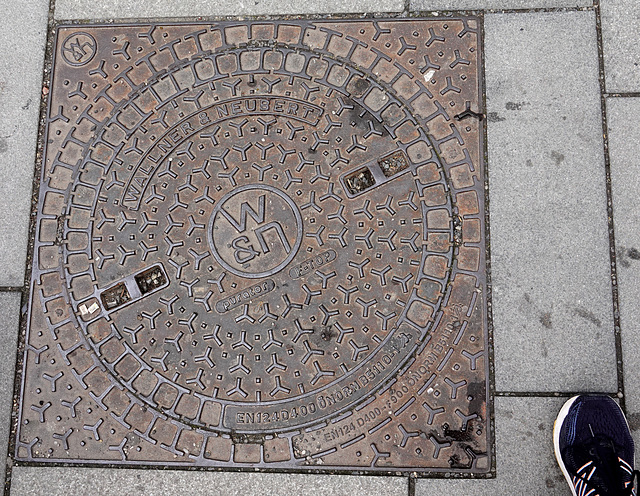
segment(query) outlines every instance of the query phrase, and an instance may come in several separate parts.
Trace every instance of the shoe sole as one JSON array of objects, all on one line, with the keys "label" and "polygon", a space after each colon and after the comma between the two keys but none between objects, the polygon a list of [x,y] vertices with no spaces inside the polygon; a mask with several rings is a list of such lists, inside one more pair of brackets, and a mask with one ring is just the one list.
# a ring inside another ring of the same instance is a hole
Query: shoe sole
[{"label": "shoe sole", "polygon": [[575,396],[565,402],[554,422],[553,435],[555,457],[571,489],[573,496],[577,496],[571,477],[566,468],[561,456],[559,441],[560,431],[565,419],[568,414],[571,407],[579,396]]}]

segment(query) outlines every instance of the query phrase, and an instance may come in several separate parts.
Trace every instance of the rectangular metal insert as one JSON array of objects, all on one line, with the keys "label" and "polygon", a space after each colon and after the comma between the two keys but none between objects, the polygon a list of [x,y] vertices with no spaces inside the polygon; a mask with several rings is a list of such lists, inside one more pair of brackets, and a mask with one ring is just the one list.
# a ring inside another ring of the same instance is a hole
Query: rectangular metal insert
[{"label": "rectangular metal insert", "polygon": [[189,23],[59,26],[56,31],[35,235],[15,458],[27,462],[221,467],[326,471],[489,474],[492,468],[489,388],[480,20],[475,17],[437,19],[265,20]]}]

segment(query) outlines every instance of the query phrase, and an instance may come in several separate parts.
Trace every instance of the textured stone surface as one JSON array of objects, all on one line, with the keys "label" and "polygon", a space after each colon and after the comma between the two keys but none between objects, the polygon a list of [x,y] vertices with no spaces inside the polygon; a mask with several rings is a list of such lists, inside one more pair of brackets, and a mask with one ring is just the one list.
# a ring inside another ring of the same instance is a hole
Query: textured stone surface
[{"label": "textured stone surface", "polygon": [[18,332],[21,295],[15,292],[0,292],[0,409],[0,453],[0,467],[4,468],[6,457],[10,426],[10,417],[12,406],[12,401]]},{"label": "textured stone surface", "polygon": [[36,145],[44,49],[47,27],[48,2],[26,2],[17,9],[13,3],[4,0],[0,2],[5,16],[0,33],[0,127],[0,234],[0,286],[23,286],[28,230],[30,202]]},{"label": "textured stone surface", "polygon": [[[570,494],[570,490],[561,471],[556,462],[553,449],[553,423],[565,399],[555,398],[516,398],[498,397],[495,402],[496,408],[497,478],[492,480],[418,480],[416,484],[416,496],[436,496],[444,494],[451,496],[467,496],[504,495],[517,493],[546,496]],[[519,490],[514,492],[514,484]]]},{"label": "textured stone surface", "polygon": [[355,0],[351,2],[345,2],[338,0],[320,0],[312,3],[301,0],[243,0],[237,1],[225,0],[211,4],[204,4],[195,0],[187,0],[179,2],[169,2],[158,0],[146,2],[131,2],[127,0],[116,0],[112,2],[96,2],[89,0],[61,0],[56,2],[55,11],[55,19],[115,19],[145,17],[215,16],[242,15],[297,14],[386,12],[401,12],[404,8],[404,2],[400,0]]},{"label": "textured stone surface", "polygon": [[614,216],[622,341],[626,403],[628,417],[636,442],[640,442],[640,391],[638,387],[640,383],[640,309],[638,305],[640,298],[640,234],[638,227],[640,223],[640,212],[638,208],[637,197],[640,190],[640,165],[637,160],[640,153],[640,98],[608,98],[607,108]]},{"label": "textured stone surface", "polygon": [[57,468],[19,467],[14,469],[11,492],[11,496],[59,496],[89,494],[99,494],[103,496],[118,496],[132,493],[148,496],[163,496],[167,494],[188,494],[194,496],[231,496],[240,495],[283,496],[299,494],[313,494],[319,496],[338,496],[346,494],[353,496],[367,496],[371,494],[383,494],[387,496],[403,496],[407,494],[407,482],[405,478],[298,475],[290,474],[223,473],[158,470],[127,470],[76,468]]},{"label": "textured stone surface", "polygon": [[640,3],[634,0],[601,0],[602,31],[606,90],[610,92],[640,92],[640,53],[638,49],[638,32],[640,28]]},{"label": "textured stone surface", "polygon": [[491,234],[494,297],[496,386],[499,391],[617,391],[608,248],[605,178],[603,165],[595,21],[593,12],[565,12],[488,15],[485,20],[485,32]]}]

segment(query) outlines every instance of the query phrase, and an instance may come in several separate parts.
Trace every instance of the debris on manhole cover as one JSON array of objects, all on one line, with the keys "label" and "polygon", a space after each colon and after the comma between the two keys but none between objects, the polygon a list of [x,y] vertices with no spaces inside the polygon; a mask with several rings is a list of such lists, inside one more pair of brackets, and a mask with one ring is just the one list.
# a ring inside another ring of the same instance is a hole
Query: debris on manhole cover
[{"label": "debris on manhole cover", "polygon": [[15,457],[21,461],[331,470],[487,473],[491,468],[482,142],[479,21],[475,18],[423,20],[251,21],[204,24],[90,25],[58,27],[53,64],[35,237],[25,353]]}]

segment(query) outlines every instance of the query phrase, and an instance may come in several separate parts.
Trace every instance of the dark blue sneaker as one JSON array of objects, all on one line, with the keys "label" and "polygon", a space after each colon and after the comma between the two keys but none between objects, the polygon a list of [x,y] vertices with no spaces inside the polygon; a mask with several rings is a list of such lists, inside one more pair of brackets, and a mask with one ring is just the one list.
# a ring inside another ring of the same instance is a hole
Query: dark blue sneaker
[{"label": "dark blue sneaker", "polygon": [[634,483],[638,471],[634,470],[634,445],[625,416],[617,403],[607,396],[585,395],[571,398],[562,407],[554,424],[554,445],[556,458],[575,496],[635,496]]}]

